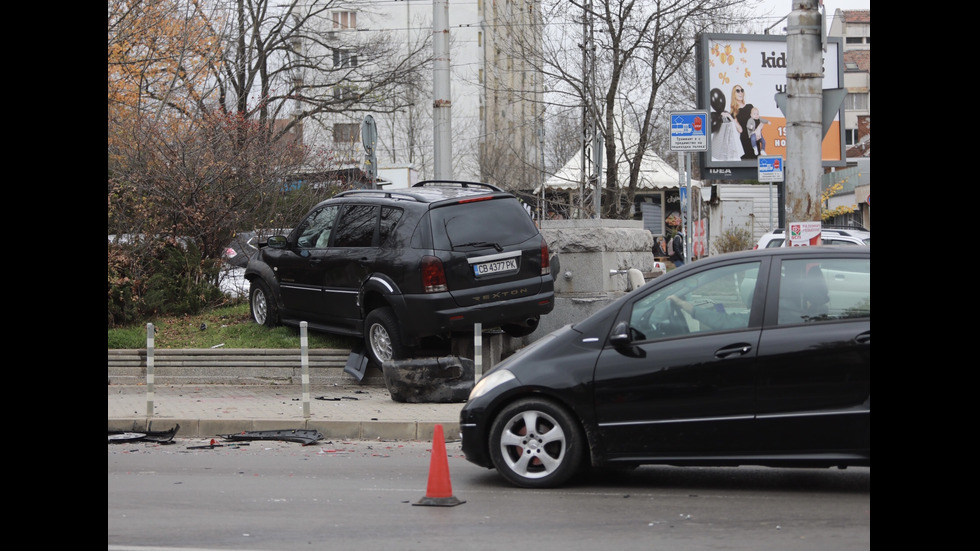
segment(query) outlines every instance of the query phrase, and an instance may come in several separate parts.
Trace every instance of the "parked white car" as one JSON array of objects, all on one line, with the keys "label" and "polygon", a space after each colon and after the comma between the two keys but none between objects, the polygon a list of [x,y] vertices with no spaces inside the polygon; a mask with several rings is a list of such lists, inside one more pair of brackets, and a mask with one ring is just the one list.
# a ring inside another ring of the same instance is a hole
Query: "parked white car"
[{"label": "parked white car", "polygon": [[[862,228],[850,228],[828,227],[821,229],[821,237],[823,245],[847,245],[866,246],[870,247],[870,232]],[[782,247],[786,244],[786,237],[784,229],[777,229],[772,232],[767,233],[760,238],[754,249]]]}]

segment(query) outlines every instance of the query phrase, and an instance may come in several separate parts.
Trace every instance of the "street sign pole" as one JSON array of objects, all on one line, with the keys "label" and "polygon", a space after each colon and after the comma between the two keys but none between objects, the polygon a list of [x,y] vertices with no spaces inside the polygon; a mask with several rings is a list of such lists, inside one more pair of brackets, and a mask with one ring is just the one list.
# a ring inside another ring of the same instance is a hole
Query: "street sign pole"
[{"label": "street sign pole", "polygon": [[[682,200],[682,217],[686,218],[682,223],[684,234],[684,257],[685,263],[689,262],[691,257],[690,250],[693,242],[692,227],[692,207],[693,195],[691,175],[691,159],[687,152],[702,151],[707,151],[708,112],[704,111],[670,113],[671,128],[670,141],[670,151],[680,152],[684,174],[680,175],[679,188]],[[683,202],[686,195],[686,208]]]},{"label": "street sign pole", "polygon": [[775,228],[773,224],[773,182],[783,182],[785,166],[782,156],[760,156],[758,159],[758,180],[761,182],[768,182],[769,186],[769,231],[773,231]]}]

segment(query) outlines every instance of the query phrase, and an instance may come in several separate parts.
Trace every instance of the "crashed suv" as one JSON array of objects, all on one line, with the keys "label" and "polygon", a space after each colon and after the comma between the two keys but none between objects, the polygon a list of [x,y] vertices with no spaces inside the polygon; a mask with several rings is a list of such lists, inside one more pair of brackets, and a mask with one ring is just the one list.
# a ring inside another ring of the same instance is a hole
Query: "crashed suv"
[{"label": "crashed suv", "polygon": [[451,181],[423,181],[405,190],[348,190],[316,205],[288,235],[271,236],[246,266],[252,317],[256,322],[271,327],[281,324],[297,326],[305,320],[310,329],[336,334],[363,337],[368,358],[377,364],[410,357],[423,339],[472,332],[475,322],[487,329],[498,327],[515,338],[533,333],[541,316],[553,310],[554,300],[548,246],[518,198],[492,185]]}]

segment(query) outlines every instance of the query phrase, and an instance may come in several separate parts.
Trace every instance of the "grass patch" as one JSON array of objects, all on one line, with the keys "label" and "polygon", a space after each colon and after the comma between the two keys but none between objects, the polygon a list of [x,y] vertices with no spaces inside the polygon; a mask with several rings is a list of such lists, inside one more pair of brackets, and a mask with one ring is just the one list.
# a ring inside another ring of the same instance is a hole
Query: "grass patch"
[{"label": "grass patch", "polygon": [[[150,320],[155,329],[154,346],[159,349],[190,349],[219,347],[224,348],[268,348],[277,349],[300,348],[300,332],[298,328],[288,327],[267,328],[251,320],[248,302],[242,301],[235,304],[211,309],[196,315],[166,317]],[[143,323],[138,325],[108,329],[108,349],[146,349],[147,325]],[[332,349],[349,349],[355,343],[355,339],[311,331],[307,331],[309,348]]]}]

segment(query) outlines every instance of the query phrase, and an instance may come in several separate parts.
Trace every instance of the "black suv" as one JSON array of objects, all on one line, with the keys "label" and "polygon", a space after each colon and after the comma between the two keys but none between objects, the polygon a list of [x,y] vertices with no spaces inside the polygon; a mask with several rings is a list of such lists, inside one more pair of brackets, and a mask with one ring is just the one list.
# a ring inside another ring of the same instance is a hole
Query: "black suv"
[{"label": "black suv", "polygon": [[246,267],[245,277],[250,283],[250,307],[255,322],[271,327],[281,323],[295,326],[306,320],[310,329],[365,338],[369,358],[379,365],[387,360],[408,358],[423,339],[473,331],[475,322],[486,328],[499,327],[512,336],[524,336],[534,331],[540,316],[552,311],[554,303],[548,246],[520,201],[513,195],[488,184],[451,181],[425,181],[403,190],[356,190],[343,192],[315,206],[287,236],[271,236]]}]

